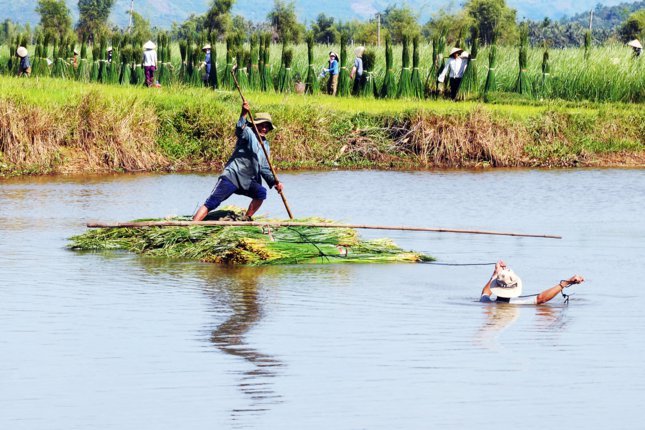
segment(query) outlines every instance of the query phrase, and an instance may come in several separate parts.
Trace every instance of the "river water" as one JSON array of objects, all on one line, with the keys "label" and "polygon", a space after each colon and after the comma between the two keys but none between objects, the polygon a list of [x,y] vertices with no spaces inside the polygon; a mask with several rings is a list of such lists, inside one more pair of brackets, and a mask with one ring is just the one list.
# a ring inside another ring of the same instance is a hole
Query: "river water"
[{"label": "river water", "polygon": [[[295,216],[320,216],[350,223],[482,229],[563,235],[563,240],[407,232],[362,232],[365,237],[390,237],[405,248],[431,253],[442,263],[464,264],[491,263],[502,257],[523,279],[526,293],[536,293],[578,272],[588,281],[572,289],[568,306],[560,296],[545,306],[485,305],[476,301],[492,270],[492,266],[402,265],[323,265],[259,268],[228,268],[199,263],[145,258],[122,252],[102,254],[67,251],[67,237],[84,232],[86,221],[111,221],[191,213],[210,191],[216,178],[211,175],[129,175],[73,178],[49,177],[0,181],[0,429],[303,429],[550,428],[642,428],[641,409],[645,401],[644,285],[645,223],[645,170],[498,170],[489,172],[339,172],[282,174],[286,194]],[[272,192],[261,213],[283,217],[282,201]],[[231,202],[246,206],[246,199],[237,196]]]}]

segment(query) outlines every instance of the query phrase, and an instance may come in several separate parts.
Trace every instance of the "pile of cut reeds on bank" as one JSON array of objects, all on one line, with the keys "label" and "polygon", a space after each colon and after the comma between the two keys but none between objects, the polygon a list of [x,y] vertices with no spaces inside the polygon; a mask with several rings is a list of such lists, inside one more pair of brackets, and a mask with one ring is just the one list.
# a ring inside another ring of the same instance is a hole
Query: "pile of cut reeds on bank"
[{"label": "pile of cut reeds on bank", "polygon": [[[277,265],[300,264],[355,263],[395,263],[433,261],[433,257],[401,249],[389,239],[362,240],[356,230],[347,228],[295,227],[222,226],[184,226],[178,227],[112,228],[99,228],[71,238],[68,247],[73,250],[90,251],[124,250],[148,256],[199,261],[230,265]],[[209,214],[207,220],[237,221],[243,212],[240,208],[227,207]],[[312,223],[331,222],[320,218],[302,218],[290,222]],[[137,221],[189,221],[190,217],[174,217],[161,220],[146,219]],[[257,218],[256,221],[278,222],[280,220]]]}]

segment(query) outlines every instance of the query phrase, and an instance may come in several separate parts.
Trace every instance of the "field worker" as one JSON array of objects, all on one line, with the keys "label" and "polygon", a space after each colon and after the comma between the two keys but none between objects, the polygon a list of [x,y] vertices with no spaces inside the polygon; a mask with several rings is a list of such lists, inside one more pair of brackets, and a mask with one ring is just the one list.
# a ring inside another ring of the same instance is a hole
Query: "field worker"
[{"label": "field worker", "polygon": [[628,42],[627,45],[633,48],[633,55],[635,58],[640,56],[642,52],[642,46],[638,39],[634,39],[634,40]]},{"label": "field worker", "polygon": [[18,71],[18,76],[21,77],[23,76],[28,77],[31,73],[31,67],[28,52],[26,48],[22,46],[17,48],[16,54],[20,59]]},{"label": "field worker", "polygon": [[107,54],[107,62],[108,64],[112,62],[113,51],[113,47],[112,46],[108,46],[106,50]]},{"label": "field worker", "polygon": [[146,86],[151,87],[155,85],[154,78],[154,73],[157,67],[157,62],[156,45],[150,40],[143,45],[144,50],[143,61],[142,66],[143,64],[145,75],[145,80]]},{"label": "field worker", "polygon": [[208,85],[210,76],[211,68],[211,44],[207,44],[203,46],[202,50],[205,54],[205,58],[203,63],[204,69],[204,73],[202,77],[202,79],[206,85]]},{"label": "field worker", "polygon": [[261,206],[267,195],[267,190],[261,184],[263,178],[270,188],[275,187],[278,192],[282,191],[283,185],[277,181],[272,173],[258,139],[262,138],[268,155],[270,152],[269,143],[266,139],[266,134],[275,129],[271,117],[268,113],[257,113],[254,120],[260,136],[256,135],[251,124],[247,123],[246,118],[250,110],[248,103],[243,101],[240,118],[237,123],[235,133],[237,137],[236,146],[216,184],[211,194],[193,217],[193,221],[202,221],[210,211],[215,209],[233,194],[243,195],[252,198],[243,220],[252,220],[252,217]]},{"label": "field worker", "polygon": [[444,82],[446,75],[449,71],[449,77],[450,95],[451,99],[455,100],[457,96],[458,91],[463,75],[467,66],[467,59],[460,58],[463,51],[462,49],[455,47],[450,51],[448,64],[444,67],[437,80],[442,83]]},{"label": "field worker", "polygon": [[360,87],[362,79],[363,73],[363,67],[362,56],[365,51],[365,47],[360,46],[354,49],[355,57],[354,64],[350,72],[350,79],[354,79],[353,94],[358,94]]},{"label": "field worker", "polygon": [[323,77],[328,73],[329,77],[327,84],[327,94],[335,96],[337,91],[339,71],[339,58],[337,54],[332,51],[329,53],[329,57],[328,68],[323,68]]},{"label": "field worker", "polygon": [[566,280],[562,280],[554,286],[538,294],[522,296],[522,282],[520,278],[500,260],[496,263],[495,268],[491,277],[484,287],[481,293],[480,302],[492,302],[516,304],[529,304],[533,305],[546,303],[560,293],[564,295],[563,290],[571,285],[583,283],[585,279],[577,274]]},{"label": "field worker", "polygon": [[71,60],[72,62],[73,68],[76,70],[78,67],[78,54],[79,56],[77,49],[74,49],[73,52],[73,56]]}]

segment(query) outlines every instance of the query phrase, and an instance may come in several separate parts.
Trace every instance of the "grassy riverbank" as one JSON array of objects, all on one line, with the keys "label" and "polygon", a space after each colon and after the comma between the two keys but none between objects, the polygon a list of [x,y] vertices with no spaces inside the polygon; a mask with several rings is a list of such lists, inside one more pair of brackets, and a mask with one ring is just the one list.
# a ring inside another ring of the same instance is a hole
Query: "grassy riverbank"
[{"label": "grassy riverbank", "polygon": [[[277,167],[282,169],[371,168],[494,167],[611,166],[645,166],[645,113],[640,104],[544,103],[523,99],[507,99],[508,95],[492,96],[493,103],[402,100],[378,100],[257,93],[247,93],[253,109],[272,112],[278,131],[271,136],[273,157]],[[216,170],[225,162],[234,144],[233,128],[241,106],[237,93],[180,87],[152,89],[86,84],[55,79],[21,79],[0,77],[0,175],[88,172],[95,171]]]}]

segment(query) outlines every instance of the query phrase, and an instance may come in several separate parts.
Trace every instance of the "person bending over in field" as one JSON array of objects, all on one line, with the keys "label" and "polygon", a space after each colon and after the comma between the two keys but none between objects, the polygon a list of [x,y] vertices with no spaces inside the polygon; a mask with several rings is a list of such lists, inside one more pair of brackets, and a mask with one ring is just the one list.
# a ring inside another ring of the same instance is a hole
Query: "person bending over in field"
[{"label": "person bending over in field", "polygon": [[516,304],[542,304],[547,302],[552,299],[566,288],[572,285],[584,282],[584,277],[575,275],[566,280],[563,280],[554,286],[536,295],[532,295],[522,296],[522,282],[520,278],[501,260],[495,264],[495,268],[491,277],[484,287],[481,293],[480,302],[498,302]]},{"label": "person bending over in field", "polygon": [[230,157],[211,194],[193,217],[193,221],[202,221],[208,213],[216,208],[233,194],[243,195],[252,198],[244,219],[250,221],[263,202],[266,198],[267,190],[261,185],[262,178],[270,188],[275,187],[278,192],[282,191],[283,185],[277,181],[272,173],[258,139],[262,139],[267,152],[270,156],[269,143],[266,139],[266,134],[275,129],[270,114],[266,113],[257,113],[254,119],[259,135],[257,136],[251,126],[246,120],[249,110],[249,104],[245,101],[242,105],[242,111],[236,127],[237,142],[233,153]]}]

